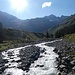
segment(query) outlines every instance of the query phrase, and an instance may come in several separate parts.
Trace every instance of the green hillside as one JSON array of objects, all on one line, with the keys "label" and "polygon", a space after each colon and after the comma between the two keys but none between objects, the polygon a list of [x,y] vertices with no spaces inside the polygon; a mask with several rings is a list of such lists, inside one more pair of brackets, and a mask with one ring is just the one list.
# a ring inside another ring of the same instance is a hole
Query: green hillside
[{"label": "green hillside", "polygon": [[70,34],[75,33],[75,14],[73,15],[72,15],[60,24],[56,26],[49,30],[48,30],[50,34],[54,34],[56,38],[57,37],[61,37],[67,34]]}]

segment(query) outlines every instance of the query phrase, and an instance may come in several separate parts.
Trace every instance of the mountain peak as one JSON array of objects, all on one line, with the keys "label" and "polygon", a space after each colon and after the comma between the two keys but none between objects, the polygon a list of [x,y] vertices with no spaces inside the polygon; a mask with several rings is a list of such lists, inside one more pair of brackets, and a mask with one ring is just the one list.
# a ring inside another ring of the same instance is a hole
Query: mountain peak
[{"label": "mountain peak", "polygon": [[52,17],[57,17],[55,15],[51,14],[51,15],[48,16]]}]

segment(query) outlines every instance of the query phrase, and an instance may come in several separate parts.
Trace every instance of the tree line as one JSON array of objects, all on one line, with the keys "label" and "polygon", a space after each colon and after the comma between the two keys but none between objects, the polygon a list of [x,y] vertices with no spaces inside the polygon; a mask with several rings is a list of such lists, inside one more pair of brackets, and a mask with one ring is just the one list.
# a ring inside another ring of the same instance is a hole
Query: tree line
[{"label": "tree line", "polygon": [[70,25],[63,28],[56,31],[55,36],[57,38],[59,38],[67,34],[70,34],[75,33],[75,24],[71,25]]}]

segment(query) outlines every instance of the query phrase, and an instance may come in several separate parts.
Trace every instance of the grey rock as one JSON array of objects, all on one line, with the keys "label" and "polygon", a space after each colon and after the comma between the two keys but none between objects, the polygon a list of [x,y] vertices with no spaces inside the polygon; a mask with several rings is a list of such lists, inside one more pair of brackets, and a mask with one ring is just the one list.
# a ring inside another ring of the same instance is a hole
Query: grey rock
[{"label": "grey rock", "polygon": [[61,72],[61,75],[67,75],[67,73],[63,72]]},{"label": "grey rock", "polygon": [[63,65],[60,65],[60,68],[65,68],[67,66]]},{"label": "grey rock", "polygon": [[75,65],[72,69],[75,71]]},{"label": "grey rock", "polygon": [[72,65],[75,65],[75,60],[74,60],[70,62]]}]

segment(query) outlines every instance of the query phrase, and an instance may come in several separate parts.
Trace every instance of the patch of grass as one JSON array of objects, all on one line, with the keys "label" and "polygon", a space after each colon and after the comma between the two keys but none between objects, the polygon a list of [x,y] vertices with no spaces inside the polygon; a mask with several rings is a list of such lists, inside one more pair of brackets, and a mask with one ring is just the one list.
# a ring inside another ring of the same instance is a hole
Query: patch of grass
[{"label": "patch of grass", "polygon": [[71,52],[69,52],[69,55],[75,55],[75,51]]},{"label": "patch of grass", "polygon": [[70,40],[68,41],[75,42],[75,33],[73,34],[68,34],[63,37]]},{"label": "patch of grass", "polygon": [[4,41],[4,42],[0,44],[0,51],[1,51],[13,48],[19,47],[24,45],[24,43],[20,43],[16,41]]}]

